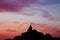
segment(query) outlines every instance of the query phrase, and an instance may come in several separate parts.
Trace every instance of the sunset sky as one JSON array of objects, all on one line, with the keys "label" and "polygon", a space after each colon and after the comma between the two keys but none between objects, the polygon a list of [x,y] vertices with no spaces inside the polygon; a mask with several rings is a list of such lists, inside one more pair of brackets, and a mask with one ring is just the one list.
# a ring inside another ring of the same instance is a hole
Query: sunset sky
[{"label": "sunset sky", "polygon": [[51,34],[53,37],[60,37],[60,0],[0,0],[0,40],[3,40],[9,37],[11,37],[11,38],[17,35],[19,35],[23,32],[25,32],[28,28],[30,24],[32,25],[33,29],[35,29],[40,32],[47,33]]}]

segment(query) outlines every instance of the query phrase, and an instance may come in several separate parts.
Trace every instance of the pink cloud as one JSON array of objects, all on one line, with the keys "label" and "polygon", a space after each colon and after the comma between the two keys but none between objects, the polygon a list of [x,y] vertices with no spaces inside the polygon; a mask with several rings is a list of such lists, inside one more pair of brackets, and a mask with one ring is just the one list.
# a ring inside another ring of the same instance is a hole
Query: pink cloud
[{"label": "pink cloud", "polygon": [[5,34],[0,34],[0,40],[6,40],[4,39],[9,38],[9,36]]},{"label": "pink cloud", "polygon": [[8,29],[5,31],[10,32],[18,32],[15,30]]},{"label": "pink cloud", "polygon": [[0,34],[0,40],[4,40],[8,38],[12,38],[16,36],[16,34]]}]

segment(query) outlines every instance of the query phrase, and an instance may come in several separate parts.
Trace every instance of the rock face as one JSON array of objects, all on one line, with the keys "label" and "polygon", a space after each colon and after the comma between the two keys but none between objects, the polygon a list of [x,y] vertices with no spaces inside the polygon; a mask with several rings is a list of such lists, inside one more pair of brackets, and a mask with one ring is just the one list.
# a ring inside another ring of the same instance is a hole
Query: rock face
[{"label": "rock face", "polygon": [[60,40],[60,38],[54,38],[49,34],[44,35],[44,34],[35,30],[32,30],[32,26],[30,24],[29,30],[28,28],[27,32],[21,34],[21,36],[19,35],[15,37],[12,39],[8,38],[10,39],[5,39],[8,40]]}]

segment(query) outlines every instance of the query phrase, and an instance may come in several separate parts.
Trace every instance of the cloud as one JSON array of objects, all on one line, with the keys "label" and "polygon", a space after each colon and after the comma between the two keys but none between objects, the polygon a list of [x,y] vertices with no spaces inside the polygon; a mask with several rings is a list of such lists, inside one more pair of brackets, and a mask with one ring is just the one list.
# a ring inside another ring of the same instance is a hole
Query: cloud
[{"label": "cloud", "polygon": [[26,6],[30,6],[27,4],[32,3],[34,3],[35,0],[0,0],[0,11],[15,11],[13,12],[19,11]]},{"label": "cloud", "polygon": [[0,11],[12,11],[16,12],[17,11],[21,11],[21,9],[25,7],[30,6],[29,4],[32,4],[30,5],[35,4],[45,5],[56,4],[60,4],[60,1],[58,0],[0,0]]},{"label": "cloud", "polygon": [[38,0],[35,2],[41,5],[51,5],[56,4],[60,4],[60,0]]},{"label": "cloud", "polygon": [[8,35],[4,34],[0,34],[0,40],[4,40],[9,37]]},{"label": "cloud", "polygon": [[42,17],[47,18],[47,19],[56,21],[60,19],[58,18],[57,18],[51,14],[46,10],[42,9],[39,10],[42,12]]},{"label": "cloud", "polygon": [[5,31],[10,32],[18,32],[15,30],[8,29]]},{"label": "cloud", "polygon": [[47,10],[41,9],[39,10],[42,12],[42,16],[48,19],[53,19],[53,17]]},{"label": "cloud", "polygon": [[12,38],[16,36],[16,34],[0,34],[0,40],[4,40],[8,38]]},{"label": "cloud", "polygon": [[4,10],[11,11],[17,11],[24,7],[25,5],[26,7],[27,2],[24,0],[0,0],[0,10]]}]

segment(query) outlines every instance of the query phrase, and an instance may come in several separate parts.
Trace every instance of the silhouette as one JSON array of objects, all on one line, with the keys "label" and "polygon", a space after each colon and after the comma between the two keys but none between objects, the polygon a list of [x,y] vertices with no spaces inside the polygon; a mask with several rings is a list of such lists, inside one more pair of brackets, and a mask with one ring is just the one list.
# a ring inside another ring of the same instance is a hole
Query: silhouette
[{"label": "silhouette", "polygon": [[52,40],[53,38],[50,34],[46,34],[45,37],[46,40]]},{"label": "silhouette", "polygon": [[32,25],[30,25],[28,30],[26,31],[28,32],[22,33],[22,34],[17,36],[12,39],[9,38],[5,40],[60,40],[60,38],[54,38],[49,34],[47,33],[45,36],[42,32],[38,32],[38,31],[34,29],[33,31],[32,29]]},{"label": "silhouette", "polygon": [[31,24],[28,30],[28,32],[32,31],[32,27]]}]

